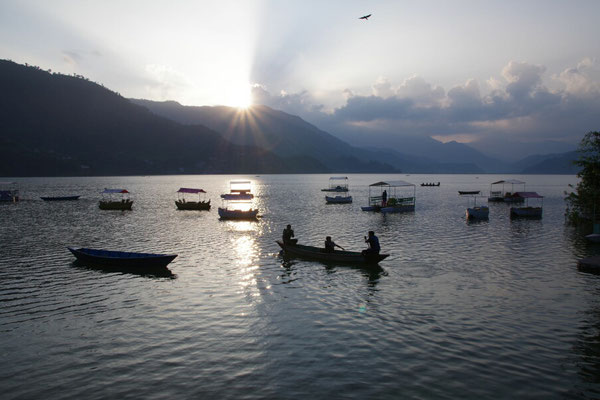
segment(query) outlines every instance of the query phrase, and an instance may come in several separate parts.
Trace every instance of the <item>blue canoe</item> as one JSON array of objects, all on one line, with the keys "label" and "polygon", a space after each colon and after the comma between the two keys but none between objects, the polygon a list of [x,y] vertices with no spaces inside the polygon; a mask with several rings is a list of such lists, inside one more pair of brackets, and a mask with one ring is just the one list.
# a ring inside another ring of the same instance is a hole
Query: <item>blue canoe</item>
[{"label": "blue canoe", "polygon": [[103,250],[96,249],[82,248],[76,249],[67,247],[79,262],[108,267],[119,268],[152,269],[164,268],[178,256],[176,255],[141,253]]}]

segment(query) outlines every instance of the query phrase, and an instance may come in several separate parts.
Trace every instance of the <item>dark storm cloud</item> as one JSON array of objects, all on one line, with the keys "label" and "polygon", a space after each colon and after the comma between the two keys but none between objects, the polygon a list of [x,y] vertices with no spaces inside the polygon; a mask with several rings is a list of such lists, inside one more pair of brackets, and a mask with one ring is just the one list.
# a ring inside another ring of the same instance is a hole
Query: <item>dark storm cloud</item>
[{"label": "dark storm cloud", "polygon": [[298,115],[343,138],[350,134],[355,141],[360,139],[359,132],[366,136],[371,132],[386,133],[390,135],[423,135],[440,137],[469,134],[472,140],[486,141],[511,139],[521,141],[554,140],[576,143],[586,131],[600,129],[600,91],[598,67],[592,60],[586,59],[576,67],[568,69],[552,78],[562,88],[551,90],[544,86],[543,78],[546,68],[542,66],[512,61],[502,70],[502,81],[495,81],[497,86],[483,95],[479,83],[472,79],[445,92],[442,88],[433,86],[418,76],[410,78],[395,88],[387,79],[379,79],[373,86],[371,95],[355,95],[348,90],[346,104],[326,113],[322,105],[316,105],[309,93],[272,95],[262,87],[255,87],[255,101]]}]

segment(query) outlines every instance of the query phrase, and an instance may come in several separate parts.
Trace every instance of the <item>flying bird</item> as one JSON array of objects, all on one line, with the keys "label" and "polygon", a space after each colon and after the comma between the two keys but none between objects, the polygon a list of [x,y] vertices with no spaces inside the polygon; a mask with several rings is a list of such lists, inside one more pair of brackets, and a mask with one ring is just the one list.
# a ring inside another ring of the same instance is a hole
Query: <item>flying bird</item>
[{"label": "flying bird", "polygon": [[372,14],[367,14],[369,15],[365,15],[359,18],[360,19],[368,20],[369,16],[370,18]]}]

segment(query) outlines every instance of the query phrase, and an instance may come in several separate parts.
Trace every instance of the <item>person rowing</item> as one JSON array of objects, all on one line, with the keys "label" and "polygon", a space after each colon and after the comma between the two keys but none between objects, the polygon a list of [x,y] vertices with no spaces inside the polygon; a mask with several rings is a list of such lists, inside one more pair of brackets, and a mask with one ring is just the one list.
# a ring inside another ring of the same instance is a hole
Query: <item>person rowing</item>
[{"label": "person rowing", "polygon": [[290,224],[288,224],[286,228],[284,230],[282,236],[282,240],[284,244],[291,245],[296,245],[298,241],[298,239],[291,239],[295,236]]},{"label": "person rowing", "polygon": [[343,250],[346,250],[341,246],[337,245],[336,243],[331,240],[331,236],[327,236],[325,242],[325,252],[330,253],[334,252],[336,246]]}]

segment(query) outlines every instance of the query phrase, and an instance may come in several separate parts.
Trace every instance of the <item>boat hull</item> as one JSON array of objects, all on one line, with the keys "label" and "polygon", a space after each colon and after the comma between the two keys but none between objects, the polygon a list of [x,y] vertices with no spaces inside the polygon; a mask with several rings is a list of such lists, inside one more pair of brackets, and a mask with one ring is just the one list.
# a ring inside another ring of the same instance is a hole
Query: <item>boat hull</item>
[{"label": "boat hull", "polygon": [[99,208],[103,210],[131,210],[132,208],[133,201],[129,200],[122,200],[120,201],[100,201],[99,204]]},{"label": "boat hull", "polygon": [[252,200],[254,197],[254,195],[250,193],[231,193],[227,194],[221,194],[220,197],[225,200],[234,200],[243,201]]},{"label": "boat hull", "polygon": [[325,196],[326,202],[329,204],[345,204],[352,203],[352,196],[334,196],[336,197],[329,196]]},{"label": "boat hull", "polygon": [[375,265],[389,256],[389,254],[374,254],[365,256],[360,252],[341,251],[325,252],[324,248],[320,248],[311,246],[297,245],[287,245],[278,240],[277,243],[282,249],[286,255],[306,259],[314,260],[329,263],[349,264],[368,265]]},{"label": "boat hull", "polygon": [[510,212],[510,218],[525,218],[538,219],[542,218],[542,207],[511,207]]},{"label": "boat hull", "polygon": [[253,209],[247,211],[241,210],[230,210],[226,208],[218,208],[218,214],[222,220],[256,220],[258,217],[258,209],[253,210]]},{"label": "boat hull", "polygon": [[395,205],[397,206],[381,207],[380,211],[383,213],[394,213],[411,212],[415,211],[415,205]]},{"label": "boat hull", "polygon": [[176,199],[175,203],[178,210],[209,210],[211,206],[210,204],[210,200],[203,202],[202,201],[198,202],[189,201],[185,202]]},{"label": "boat hull", "polygon": [[321,191],[326,192],[348,192],[349,189],[347,188],[328,188],[326,189],[321,189]]},{"label": "boat hull", "polygon": [[483,207],[477,207],[467,208],[466,211],[466,218],[470,220],[485,220],[489,219],[489,208],[487,207],[481,206]]},{"label": "boat hull", "polygon": [[76,196],[68,196],[48,197],[41,197],[42,200],[47,201],[74,201],[79,199],[81,197],[78,195]]},{"label": "boat hull", "polygon": [[71,253],[82,263],[105,267],[145,270],[150,269],[163,269],[178,256],[176,255],[141,253],[102,250],[83,248],[76,249],[72,248],[68,248]]}]

